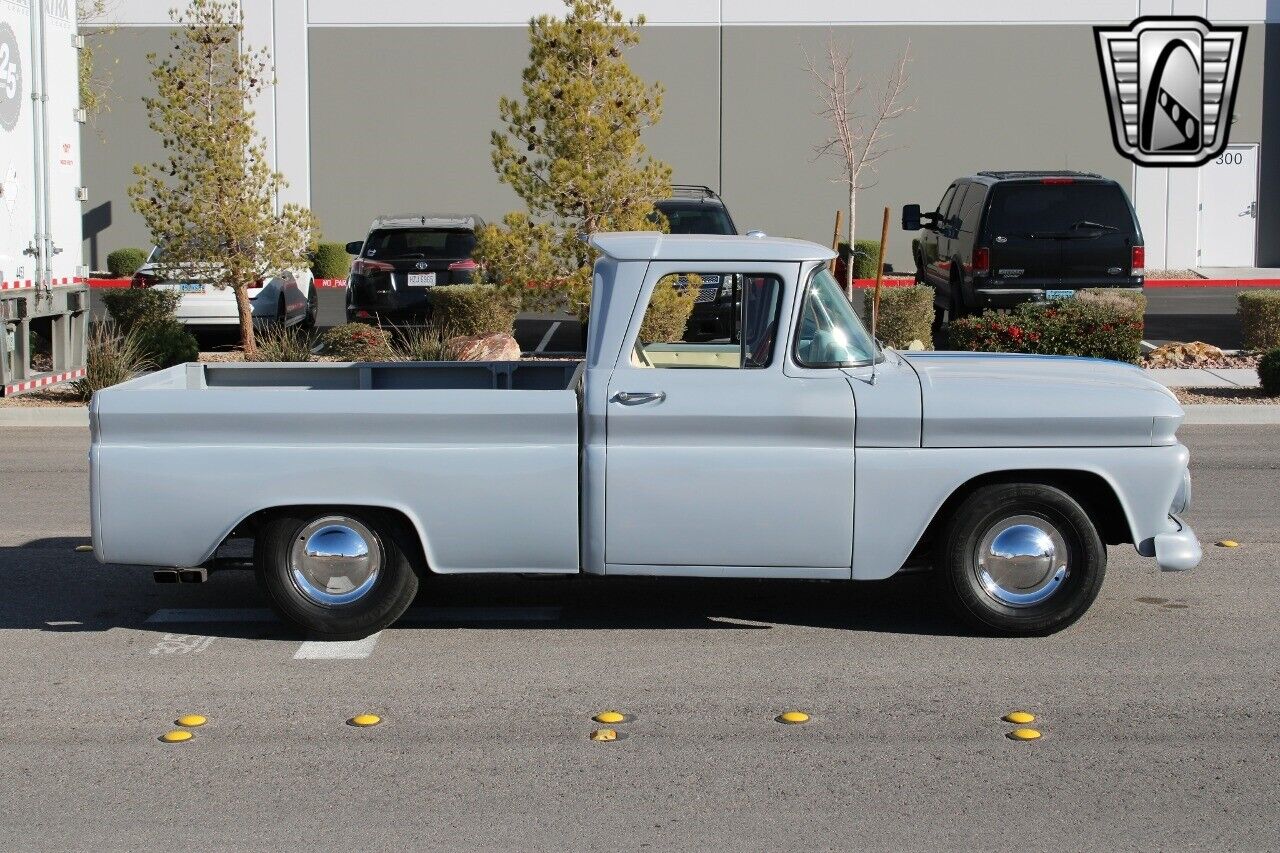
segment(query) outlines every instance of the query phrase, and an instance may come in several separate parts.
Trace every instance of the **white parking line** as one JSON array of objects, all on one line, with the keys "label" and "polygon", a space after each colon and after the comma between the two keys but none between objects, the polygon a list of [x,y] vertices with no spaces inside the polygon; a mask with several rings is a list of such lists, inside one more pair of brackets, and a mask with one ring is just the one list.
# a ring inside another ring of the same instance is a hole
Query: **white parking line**
[{"label": "white parking line", "polygon": [[362,639],[351,641],[329,641],[309,640],[302,643],[294,656],[294,660],[342,660],[367,658],[377,645],[379,633]]}]

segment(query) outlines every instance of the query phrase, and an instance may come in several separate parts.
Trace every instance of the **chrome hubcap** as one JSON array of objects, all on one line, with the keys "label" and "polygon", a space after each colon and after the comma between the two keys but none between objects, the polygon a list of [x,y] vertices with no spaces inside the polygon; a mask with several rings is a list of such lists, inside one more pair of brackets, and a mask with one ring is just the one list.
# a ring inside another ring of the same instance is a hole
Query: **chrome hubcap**
[{"label": "chrome hubcap", "polygon": [[307,599],[322,606],[333,607],[350,604],[364,597],[376,584],[383,562],[382,546],[376,536],[360,522],[344,516],[329,516],[312,521],[299,532],[292,545],[290,556],[290,577],[297,590]]},{"label": "chrome hubcap", "polygon": [[978,583],[987,595],[998,603],[1015,608],[1028,607],[1041,603],[1057,593],[1069,573],[1067,561],[1068,552],[1064,537],[1053,524],[1037,516],[1019,515],[1000,520],[989,528],[979,542],[975,563]]}]

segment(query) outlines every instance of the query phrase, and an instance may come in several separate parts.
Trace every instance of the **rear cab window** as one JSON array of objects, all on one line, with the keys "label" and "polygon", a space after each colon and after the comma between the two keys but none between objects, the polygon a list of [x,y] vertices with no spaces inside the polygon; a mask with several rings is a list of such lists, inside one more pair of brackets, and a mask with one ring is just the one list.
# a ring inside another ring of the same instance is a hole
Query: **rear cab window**
[{"label": "rear cab window", "polygon": [[[768,367],[773,360],[782,303],[783,283],[778,276],[769,274],[735,273],[727,274],[668,274],[657,282],[651,295],[631,356],[632,367],[663,369],[759,369]],[[708,278],[736,289],[740,311],[730,336],[709,340],[692,331],[686,318]]]}]

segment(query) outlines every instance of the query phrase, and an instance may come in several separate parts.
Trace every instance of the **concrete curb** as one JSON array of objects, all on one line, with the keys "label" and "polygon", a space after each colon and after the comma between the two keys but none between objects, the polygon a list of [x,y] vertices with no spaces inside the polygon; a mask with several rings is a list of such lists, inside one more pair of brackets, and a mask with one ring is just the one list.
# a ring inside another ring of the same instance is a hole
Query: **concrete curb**
[{"label": "concrete curb", "polygon": [[88,408],[84,406],[66,407],[49,406],[51,407],[8,407],[0,408],[0,427],[88,427]]},{"label": "concrete curb", "polygon": [[[1184,425],[1280,425],[1280,405],[1264,404],[1191,404],[1183,406],[1187,414]],[[0,407],[0,427],[88,427],[88,407]]]}]

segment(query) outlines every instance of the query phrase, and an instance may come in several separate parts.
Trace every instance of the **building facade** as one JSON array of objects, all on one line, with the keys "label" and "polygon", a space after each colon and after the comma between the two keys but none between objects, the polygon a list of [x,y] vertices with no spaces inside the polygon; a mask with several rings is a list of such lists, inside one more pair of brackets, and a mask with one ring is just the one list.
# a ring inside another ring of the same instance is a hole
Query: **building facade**
[{"label": "building facade", "polygon": [[[1263,109],[1280,97],[1280,63],[1272,71],[1265,59],[1280,35],[1280,7],[1266,0],[727,0],[617,0],[625,14],[645,13],[648,23],[629,59],[639,74],[665,86],[665,115],[646,138],[652,153],[672,164],[676,182],[708,185],[720,192],[740,227],[827,242],[844,199],[835,161],[815,159],[814,147],[827,133],[806,57],[820,55],[829,36],[852,50],[852,69],[874,86],[908,45],[911,112],[893,124],[891,150],[858,198],[858,237],[878,238],[882,207],[915,202],[931,210],[953,178],[982,169],[1077,169],[1114,177],[1131,193],[1145,233],[1147,268],[1280,264],[1280,126],[1280,109]],[[271,48],[279,83],[259,105],[257,118],[277,167],[291,183],[285,198],[312,206],[329,241],[358,240],[376,214],[409,211],[473,211],[493,220],[520,203],[497,179],[490,161],[489,133],[498,126],[498,97],[518,95],[531,15],[562,12],[560,0],[361,0],[242,0],[250,42]],[[1092,32],[1094,24],[1125,25],[1139,15],[1192,15],[1249,27],[1226,162],[1190,169],[1137,167],[1115,152]],[[111,78],[111,107],[84,130],[86,261],[97,269],[111,249],[150,241],[125,194],[133,165],[161,154],[139,99],[152,90],[146,55],[168,48],[171,0],[114,0],[99,61]],[[892,232],[889,259],[901,268],[909,265],[909,236]],[[1232,220],[1226,213],[1251,191],[1254,207]]]}]

